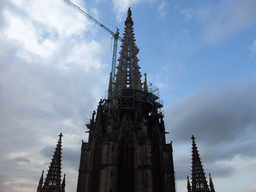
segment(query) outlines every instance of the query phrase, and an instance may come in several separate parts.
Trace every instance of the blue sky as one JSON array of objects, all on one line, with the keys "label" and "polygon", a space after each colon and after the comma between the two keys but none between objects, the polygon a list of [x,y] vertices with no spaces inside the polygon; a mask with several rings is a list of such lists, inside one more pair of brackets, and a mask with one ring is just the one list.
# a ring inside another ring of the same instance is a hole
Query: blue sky
[{"label": "blue sky", "polygon": [[[186,177],[191,174],[191,134],[195,135],[206,174],[211,172],[216,191],[237,192],[243,191],[252,192],[256,191],[256,146],[255,128],[256,124],[256,24],[256,2],[252,0],[199,1],[195,0],[98,0],[94,1],[74,0],[73,2],[115,32],[114,26],[119,27],[122,36],[128,7],[131,6],[136,43],[140,51],[138,56],[142,74],[148,73],[148,81],[160,88],[160,98],[164,101],[165,120],[168,142],[173,141],[177,191],[186,191]],[[1,142],[0,191],[7,192],[30,192],[36,189],[42,170],[47,171],[60,132],[63,132],[63,172],[67,174],[67,191],[75,191],[76,187],[81,141],[87,139],[85,124],[97,106],[100,99],[104,97],[108,87],[108,82],[111,65],[113,43],[110,35],[67,4],[62,0],[53,1],[47,0],[10,0],[0,2],[0,108],[0,138]]]}]

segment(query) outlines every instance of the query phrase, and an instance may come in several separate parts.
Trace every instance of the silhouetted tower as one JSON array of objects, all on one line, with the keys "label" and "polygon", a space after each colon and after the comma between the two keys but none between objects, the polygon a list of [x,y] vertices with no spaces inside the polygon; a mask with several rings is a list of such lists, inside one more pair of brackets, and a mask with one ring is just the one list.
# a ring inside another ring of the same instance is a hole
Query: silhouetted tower
[{"label": "silhouetted tower", "polygon": [[37,190],[37,192],[64,192],[65,190],[65,175],[61,185],[61,162],[62,154],[61,150],[62,144],[61,146],[62,141],[61,140],[63,135],[60,132],[59,139],[59,140],[55,149],[55,151],[51,162],[49,168],[44,184],[43,183],[43,171],[42,173]]},{"label": "silhouetted tower", "polygon": [[211,178],[210,179],[210,185],[212,185],[212,189],[211,187],[209,191],[209,188],[206,179],[203,167],[199,154],[195,141],[195,137],[192,135],[192,174],[192,188],[190,185],[189,181],[189,177],[187,177],[188,182],[187,183],[187,191],[190,192],[207,192],[212,191],[210,192],[215,192]]},{"label": "silhouetted tower", "polygon": [[198,150],[197,149],[195,141],[195,137],[192,135],[192,171],[192,192],[208,192],[208,186],[205,175],[202,163],[201,164],[201,159],[200,159]]},{"label": "silhouetted tower", "polygon": [[89,138],[88,142],[82,141],[81,154],[77,190],[77,192],[138,192],[145,191],[150,192],[162,191],[175,192],[175,186],[174,171],[172,149],[172,143],[166,144],[163,114],[160,109],[164,106],[159,99],[158,89],[151,85],[147,85],[146,74],[144,83],[141,82],[141,75],[137,55],[139,51],[135,43],[131,10],[129,8],[125,26],[124,36],[120,55],[118,69],[115,82],[110,82],[108,90],[108,99],[100,100],[97,111],[93,113],[92,118],[87,126],[89,130]]}]

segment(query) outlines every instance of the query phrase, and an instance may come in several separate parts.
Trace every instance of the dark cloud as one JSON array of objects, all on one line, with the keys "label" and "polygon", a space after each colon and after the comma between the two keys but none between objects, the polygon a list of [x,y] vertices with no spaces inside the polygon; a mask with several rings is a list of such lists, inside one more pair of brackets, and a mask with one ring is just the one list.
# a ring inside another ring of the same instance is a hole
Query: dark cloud
[{"label": "dark cloud", "polygon": [[[166,127],[170,127],[168,138],[174,142],[173,145],[178,150],[182,147],[187,146],[191,147],[191,135],[195,135],[198,149],[206,169],[217,177],[228,177],[235,173],[234,167],[223,164],[217,165],[218,161],[232,160],[237,155],[252,157],[255,157],[256,143],[255,141],[256,137],[254,133],[256,125],[256,102],[255,98],[256,90],[256,82],[232,83],[229,82],[217,87],[205,90],[190,97],[182,100],[177,104],[166,111]],[[190,170],[191,162],[191,151],[178,151],[175,157],[174,155],[177,179],[185,179],[187,174],[192,174],[187,170]]]},{"label": "dark cloud", "polygon": [[80,156],[80,148],[75,148],[75,149],[68,147],[64,147],[63,150],[63,164],[65,164],[65,166],[73,168],[74,170],[78,170],[79,166]]},{"label": "dark cloud", "polygon": [[171,127],[170,131],[170,135],[178,141],[185,141],[194,134],[197,137],[203,139],[205,143],[209,145],[223,142],[232,141],[241,135],[244,131],[246,129],[251,126],[255,127],[256,123],[256,102],[255,98],[256,90],[256,83],[234,84],[228,83],[223,86],[206,90],[182,101],[167,111],[167,124]]},{"label": "dark cloud", "polygon": [[40,152],[41,154],[47,158],[49,158],[49,162],[50,160],[53,155],[55,150],[55,146],[46,146],[48,147],[44,147]]},{"label": "dark cloud", "polygon": [[[216,179],[217,177],[226,178],[233,175],[235,172],[234,168],[230,166],[222,165],[216,166],[216,164],[214,163],[209,163],[205,161],[205,155],[203,156],[199,156],[202,158],[202,162],[205,173],[207,176],[210,172]],[[174,155],[175,162],[174,160],[175,170],[175,176],[176,180],[185,180],[188,174],[189,177],[191,174],[191,157],[189,156],[191,154],[187,154],[189,155],[186,157],[180,158],[175,158],[175,156]]]}]

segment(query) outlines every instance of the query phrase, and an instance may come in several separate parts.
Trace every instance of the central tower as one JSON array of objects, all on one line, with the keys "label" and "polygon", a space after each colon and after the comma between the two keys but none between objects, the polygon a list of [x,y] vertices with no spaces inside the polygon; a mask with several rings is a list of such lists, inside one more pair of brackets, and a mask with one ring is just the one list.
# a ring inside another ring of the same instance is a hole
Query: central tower
[{"label": "central tower", "polygon": [[131,11],[129,8],[125,25],[125,29],[122,47],[120,54],[118,69],[115,82],[112,82],[110,77],[108,92],[108,99],[100,100],[97,111],[93,113],[90,123],[86,125],[89,130],[89,138],[88,142],[82,142],[77,192],[139,192],[143,191],[152,192],[175,192],[175,185],[172,150],[172,144],[166,144],[163,114],[160,110],[163,106],[159,99],[158,90],[152,86],[148,86],[146,76],[143,84],[141,81],[141,75],[137,55],[139,51],[136,45],[133,30],[133,23],[131,15]]}]

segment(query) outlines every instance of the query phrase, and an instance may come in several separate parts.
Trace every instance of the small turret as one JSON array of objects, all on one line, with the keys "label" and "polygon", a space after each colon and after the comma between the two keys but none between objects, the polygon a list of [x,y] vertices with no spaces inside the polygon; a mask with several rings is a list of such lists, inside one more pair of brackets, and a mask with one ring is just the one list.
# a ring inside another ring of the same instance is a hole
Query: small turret
[{"label": "small turret", "polygon": [[112,92],[113,94],[112,86],[113,88],[112,83],[113,85],[112,78],[112,73],[110,73],[109,85],[108,90],[108,99],[112,98]]},{"label": "small turret", "polygon": [[147,92],[148,92],[147,79],[147,74],[145,72],[144,77],[145,75],[144,86],[144,91]]},{"label": "small turret", "polygon": [[210,192],[215,192],[214,186],[212,180],[210,172],[209,175],[209,180]]},{"label": "small turret", "polygon": [[66,174],[64,174],[64,176],[61,187],[61,192],[65,192],[66,180],[65,182]]},{"label": "small turret", "polygon": [[37,189],[37,192],[41,192],[43,189],[43,180],[44,170],[43,170],[41,175]]},{"label": "small turret", "polygon": [[187,176],[187,192],[191,192],[191,188],[189,178],[189,176]]}]

